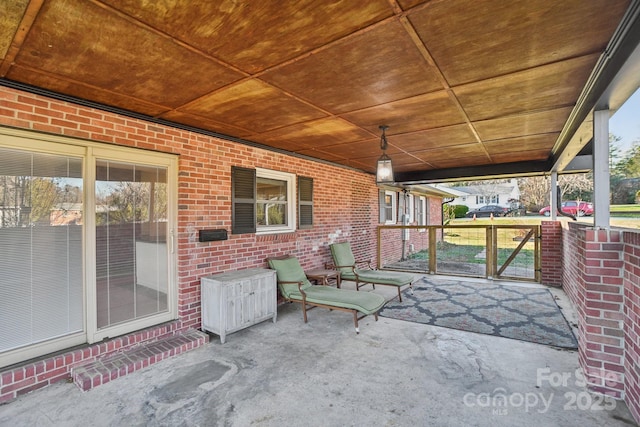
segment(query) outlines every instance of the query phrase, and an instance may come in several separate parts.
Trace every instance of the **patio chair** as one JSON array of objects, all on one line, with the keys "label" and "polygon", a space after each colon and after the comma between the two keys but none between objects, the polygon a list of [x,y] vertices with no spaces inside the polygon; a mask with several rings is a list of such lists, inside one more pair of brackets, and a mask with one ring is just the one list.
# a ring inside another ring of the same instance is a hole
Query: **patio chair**
[{"label": "patio chair", "polygon": [[[335,243],[330,245],[330,248],[334,264],[334,268],[340,272],[340,279],[352,281],[356,283],[356,290],[367,284],[371,284],[375,290],[375,285],[393,286],[397,288],[399,301],[402,302],[401,288],[407,284],[413,295],[413,288],[412,283],[414,279],[414,274],[391,271],[384,271],[375,269],[371,267],[370,261],[356,261],[349,243],[345,243]],[[366,262],[367,268],[358,268],[358,265],[365,264]]]},{"label": "patio chair", "polygon": [[304,323],[308,323],[307,312],[310,308],[320,307],[353,313],[354,322],[356,333],[359,333],[358,321],[367,316],[373,314],[377,322],[378,312],[386,302],[385,298],[375,293],[346,290],[323,285],[312,285],[306,276],[297,258],[293,257],[280,257],[267,259],[270,268],[276,270],[278,287],[284,299],[289,302],[302,303]]}]

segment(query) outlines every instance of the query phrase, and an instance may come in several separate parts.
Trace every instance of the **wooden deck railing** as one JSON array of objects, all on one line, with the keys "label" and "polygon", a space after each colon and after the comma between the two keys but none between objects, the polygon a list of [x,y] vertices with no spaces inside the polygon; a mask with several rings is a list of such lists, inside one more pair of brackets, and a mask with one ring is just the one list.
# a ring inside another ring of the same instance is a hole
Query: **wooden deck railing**
[{"label": "wooden deck railing", "polygon": [[378,227],[377,240],[377,252],[378,268],[436,274],[445,274],[477,277],[522,280],[540,282],[540,225],[470,225],[418,226],[385,225]]}]

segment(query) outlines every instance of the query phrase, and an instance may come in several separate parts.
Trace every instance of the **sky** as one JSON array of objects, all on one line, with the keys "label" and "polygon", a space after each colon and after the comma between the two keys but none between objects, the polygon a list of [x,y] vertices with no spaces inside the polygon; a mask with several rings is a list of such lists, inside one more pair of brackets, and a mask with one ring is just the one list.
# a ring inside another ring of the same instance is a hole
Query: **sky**
[{"label": "sky", "polygon": [[640,89],[638,89],[616,113],[609,119],[609,133],[622,138],[618,145],[622,154],[629,149],[634,141],[640,141]]}]

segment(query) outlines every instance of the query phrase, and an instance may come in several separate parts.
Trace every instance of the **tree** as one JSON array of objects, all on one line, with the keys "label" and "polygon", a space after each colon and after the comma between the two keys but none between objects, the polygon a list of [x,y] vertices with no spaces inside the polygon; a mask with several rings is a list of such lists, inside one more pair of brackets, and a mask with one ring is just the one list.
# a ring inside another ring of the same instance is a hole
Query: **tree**
[{"label": "tree", "polygon": [[593,193],[593,181],[591,173],[578,173],[574,174],[567,174],[559,176],[558,183],[561,189],[562,200],[585,200],[590,201]]},{"label": "tree", "polygon": [[614,168],[616,171],[618,173],[626,178],[631,178],[640,177],[640,140],[636,140],[628,151],[626,151],[622,159],[615,164]]},{"label": "tree", "polygon": [[149,193],[149,185],[146,183],[122,181],[110,187],[110,192],[99,200],[100,204],[108,208],[104,213],[106,217],[97,219],[99,224],[107,223],[111,224],[140,222],[144,221],[148,221]]},{"label": "tree", "polygon": [[97,210],[98,214],[96,220],[98,225],[152,222],[166,221],[167,215],[167,185],[163,182],[135,182],[129,181],[109,182],[99,182],[100,192],[97,201]]},{"label": "tree", "polygon": [[[525,206],[527,210],[535,212],[545,206],[549,205],[551,192],[550,184],[550,180],[548,176],[532,176],[534,177],[519,178],[518,183],[521,195],[521,203]],[[592,173],[577,173],[575,174],[563,174],[558,177],[558,185],[560,189],[562,200],[585,200],[590,201],[592,197],[593,187]]]},{"label": "tree", "polygon": [[549,188],[549,178],[545,176],[532,176],[534,177],[518,178],[518,184],[521,195],[520,200],[521,202],[527,210],[536,212],[543,207],[549,204],[549,197],[550,193]]},{"label": "tree", "polygon": [[623,156],[623,154],[618,144],[622,139],[622,138],[613,134],[609,134],[609,162],[610,170],[614,171],[613,170],[618,162]]},{"label": "tree", "polygon": [[56,185],[54,179],[40,178],[31,178],[29,183],[30,199],[29,204],[31,208],[30,215],[30,223],[36,223],[49,224],[51,212],[59,198],[59,189]]},{"label": "tree", "polygon": [[635,194],[640,188],[640,140],[635,140],[632,145],[631,148],[621,155],[611,168],[611,202],[615,204],[629,204],[636,203],[636,198]]},{"label": "tree", "polygon": [[0,181],[0,205],[2,209],[0,216],[0,227],[18,227],[39,224],[49,224],[52,210],[61,199],[64,194],[63,189],[58,186],[57,178],[46,178],[26,176],[1,176]]}]

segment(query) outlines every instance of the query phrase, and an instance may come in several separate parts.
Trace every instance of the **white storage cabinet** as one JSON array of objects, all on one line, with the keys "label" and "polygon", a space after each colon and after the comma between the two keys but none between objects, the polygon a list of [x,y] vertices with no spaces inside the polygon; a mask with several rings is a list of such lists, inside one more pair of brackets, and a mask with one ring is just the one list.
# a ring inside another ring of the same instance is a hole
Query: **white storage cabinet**
[{"label": "white storage cabinet", "polygon": [[226,335],[271,318],[275,324],[277,315],[277,287],[275,270],[256,268],[217,274],[201,278],[202,330],[218,334],[222,343],[224,343]]}]

